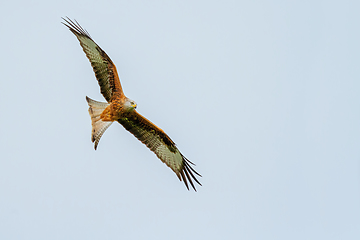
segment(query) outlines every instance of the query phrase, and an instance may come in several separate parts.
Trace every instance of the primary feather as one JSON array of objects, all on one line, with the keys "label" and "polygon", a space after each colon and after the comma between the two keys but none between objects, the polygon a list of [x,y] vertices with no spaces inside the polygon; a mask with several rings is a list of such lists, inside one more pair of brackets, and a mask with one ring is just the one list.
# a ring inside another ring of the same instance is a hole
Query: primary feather
[{"label": "primary feather", "polygon": [[107,101],[110,102],[113,95],[114,90],[122,93],[122,90],[117,71],[115,66],[109,57],[92,39],[88,32],[81,27],[76,21],[74,23],[71,19],[62,19],[67,23],[62,23],[69,28],[71,32],[73,32],[79,41],[83,49],[93,68],[93,70],[98,81],[102,94]]}]

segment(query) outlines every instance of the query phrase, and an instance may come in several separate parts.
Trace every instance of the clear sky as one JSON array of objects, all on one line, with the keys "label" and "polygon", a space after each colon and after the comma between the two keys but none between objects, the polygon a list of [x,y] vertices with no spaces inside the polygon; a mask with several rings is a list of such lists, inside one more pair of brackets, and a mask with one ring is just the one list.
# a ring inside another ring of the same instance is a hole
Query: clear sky
[{"label": "clear sky", "polygon": [[[360,67],[360,32],[359,1],[187,1],[68,1],[14,1],[0,2],[1,83],[0,92],[1,109],[0,160],[0,239],[127,239],[282,239],[360,239]],[[65,15],[78,21],[116,64],[125,94],[137,102],[139,112],[167,132],[185,156],[195,163],[203,186],[196,192],[187,190],[170,169],[119,124],[113,124],[105,133],[96,152],[90,139],[91,125],[85,96],[104,102],[91,67],[76,38],[60,21]]]}]

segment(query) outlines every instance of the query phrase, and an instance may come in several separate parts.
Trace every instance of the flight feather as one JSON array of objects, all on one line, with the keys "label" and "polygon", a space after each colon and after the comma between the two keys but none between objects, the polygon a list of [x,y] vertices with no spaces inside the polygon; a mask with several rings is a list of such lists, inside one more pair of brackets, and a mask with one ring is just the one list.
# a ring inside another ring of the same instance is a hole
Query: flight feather
[{"label": "flight feather", "polygon": [[75,21],[75,22],[69,19],[62,19],[65,21],[64,25],[68,27],[70,31],[74,33],[83,49],[93,68],[93,70],[98,81],[102,94],[107,101],[110,102],[114,92],[118,92],[119,94],[123,94],[122,89],[116,67],[115,66],[110,58],[92,39],[89,33],[84,29]]},{"label": "flight feather", "polygon": [[180,180],[183,180],[188,189],[188,180],[195,191],[196,189],[193,183],[192,179],[200,185],[200,182],[196,179],[195,175],[201,176],[191,166],[193,163],[183,156],[174,143],[166,133],[147,119],[138,113],[134,110],[128,115],[124,118],[120,118],[118,121],[124,128],[130,132],[139,140],[144,144],[152,151],[156,154],[158,158],[174,171]]}]

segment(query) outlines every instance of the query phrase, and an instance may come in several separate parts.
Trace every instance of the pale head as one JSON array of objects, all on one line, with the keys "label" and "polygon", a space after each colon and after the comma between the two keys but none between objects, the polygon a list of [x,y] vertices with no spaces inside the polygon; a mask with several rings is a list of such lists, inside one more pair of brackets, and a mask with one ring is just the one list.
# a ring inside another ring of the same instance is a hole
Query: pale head
[{"label": "pale head", "polygon": [[137,106],[136,102],[128,98],[126,98],[126,100],[124,104],[124,108],[128,111],[130,111],[135,110]]}]

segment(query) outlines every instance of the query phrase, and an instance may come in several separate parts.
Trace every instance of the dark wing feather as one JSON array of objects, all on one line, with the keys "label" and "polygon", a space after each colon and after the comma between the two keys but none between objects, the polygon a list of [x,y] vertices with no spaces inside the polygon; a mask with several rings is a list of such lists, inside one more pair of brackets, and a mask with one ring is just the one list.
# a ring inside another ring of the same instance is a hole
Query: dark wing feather
[{"label": "dark wing feather", "polygon": [[191,166],[193,163],[183,156],[173,142],[166,133],[134,110],[126,118],[122,118],[117,121],[124,127],[124,128],[130,132],[139,140],[143,143],[152,151],[156,154],[158,158],[174,171],[180,180],[181,181],[183,180],[187,188],[189,189],[188,182],[191,184],[192,188],[196,191],[193,180],[200,185],[202,184],[196,179],[195,174],[201,177],[201,175],[194,170]]},{"label": "dark wing feather", "polygon": [[115,92],[119,93],[120,95],[123,94],[122,89],[117,71],[115,66],[109,57],[92,39],[87,31],[80,26],[78,22],[62,18],[65,22],[64,25],[68,27],[71,32],[75,34],[92,66],[99,84],[102,94],[109,103]]}]

